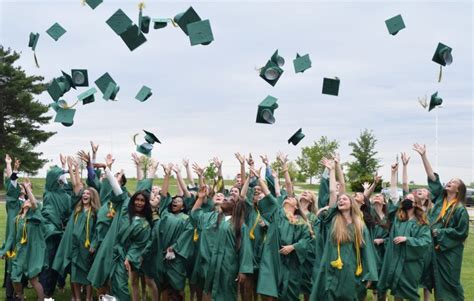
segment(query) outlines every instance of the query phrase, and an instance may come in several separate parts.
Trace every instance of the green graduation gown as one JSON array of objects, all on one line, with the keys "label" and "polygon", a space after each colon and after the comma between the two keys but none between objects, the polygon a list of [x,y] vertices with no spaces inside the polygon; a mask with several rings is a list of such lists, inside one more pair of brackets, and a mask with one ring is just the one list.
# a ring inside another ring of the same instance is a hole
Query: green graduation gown
[{"label": "green graduation gown", "polygon": [[[46,245],[45,240],[43,218],[40,212],[39,208],[34,209],[30,208],[24,217],[18,215],[15,219],[14,240],[13,244],[16,255],[12,259],[12,263],[11,278],[13,282],[21,282],[23,276],[29,279],[34,278],[42,271],[44,264]],[[22,238],[26,238],[26,242],[22,243]],[[26,229],[26,237],[24,234],[24,229]]]},{"label": "green graduation gown", "polygon": [[[309,295],[311,292],[313,284],[313,279],[312,274],[313,276],[314,265],[316,260],[316,256],[317,242],[316,237],[309,239],[308,246],[307,257],[301,268],[303,269],[303,273],[301,283],[301,293]],[[308,221],[313,229],[317,228],[318,219],[315,213],[309,212],[308,216],[307,214]]]},{"label": "green graduation gown", "polygon": [[224,301],[237,300],[237,284],[235,280],[239,273],[250,274],[253,272],[252,253],[247,225],[243,224],[241,230],[241,241],[239,250],[236,250],[236,239],[233,224],[223,216],[219,226],[217,222],[219,214],[215,211],[206,213],[202,209],[198,209],[191,212],[190,217],[192,224],[201,229],[198,248],[199,252],[196,259],[202,274],[205,280],[203,289],[206,293],[211,295],[213,301]]},{"label": "green graduation gown", "polygon": [[[431,211],[430,218],[431,228],[437,230],[438,236],[433,238],[434,246],[432,250],[433,258],[433,274],[435,294],[438,298],[446,301],[457,300],[464,300],[464,293],[460,278],[464,247],[464,243],[468,236],[469,230],[469,216],[465,207],[460,203],[447,209],[444,217],[438,220],[439,215],[443,206],[443,187],[436,173],[436,181],[428,180],[429,187],[433,197],[434,206]],[[451,217],[448,222],[449,215]]]},{"label": "green graduation gown", "polygon": [[[419,300],[418,288],[420,283],[424,265],[424,255],[429,249],[431,245],[431,238],[429,226],[425,225],[419,224],[415,218],[405,221],[400,221],[397,216],[394,221],[389,236],[385,241],[385,256],[381,271],[378,287],[379,292],[384,293],[390,288],[391,294],[398,298],[413,300]],[[393,239],[399,236],[403,236],[407,237],[406,243],[394,244]]]},{"label": "green graduation gown", "polygon": [[[332,239],[331,235],[333,224],[333,220],[337,212],[337,207],[332,207],[327,212],[321,213],[320,220],[321,226],[326,229],[322,232],[323,234],[324,248],[319,268],[315,266],[315,280],[310,298],[310,300],[319,300],[350,301],[364,299],[366,292],[364,281],[377,281],[378,279],[375,250],[368,230],[364,226],[363,235],[364,244],[360,249],[362,268],[362,274],[358,276],[355,275],[357,265],[356,250],[353,242],[346,243],[340,245],[340,253],[343,264],[342,269],[338,269],[332,266],[330,263],[338,258],[337,243]],[[352,224],[348,226],[352,234],[354,229]]]},{"label": "green graduation gown", "polygon": [[[257,287],[257,293],[268,296],[279,298],[279,300],[297,300],[300,292],[302,274],[301,266],[307,258],[308,245],[310,238],[308,227],[306,223],[301,219],[295,224],[290,223],[280,203],[276,198],[270,194],[259,201],[258,206],[260,212],[263,217],[269,224],[266,235],[264,239]],[[279,251],[285,245],[293,245],[294,251],[287,255],[280,254]],[[285,198],[283,195],[280,200]]]}]

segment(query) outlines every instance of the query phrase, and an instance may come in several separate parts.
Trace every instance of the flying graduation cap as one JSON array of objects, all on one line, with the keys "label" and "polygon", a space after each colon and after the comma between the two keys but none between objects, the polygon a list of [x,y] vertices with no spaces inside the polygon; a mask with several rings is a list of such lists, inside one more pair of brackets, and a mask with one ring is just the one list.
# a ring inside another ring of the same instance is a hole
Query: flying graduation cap
[{"label": "flying graduation cap", "polygon": [[439,106],[443,103],[443,99],[442,98],[438,96],[438,92],[435,92],[435,93],[431,95],[429,106],[428,112],[434,109],[435,107]]},{"label": "flying graduation cap", "polygon": [[148,131],[144,130],[143,130],[145,134],[144,139],[146,142],[139,145],[137,145],[136,141],[136,137],[140,134],[135,134],[133,138],[133,141],[136,146],[136,151],[140,153],[149,157],[151,156],[151,152],[153,148],[153,144],[155,143],[159,143],[161,144],[160,140],[156,137],[156,135]]},{"label": "flying graduation cap", "polygon": [[264,67],[260,69],[260,77],[262,78],[271,85],[274,86],[277,82],[281,76],[284,71],[281,67],[285,64],[285,61],[283,57],[278,54],[278,49],[277,49],[268,61]]},{"label": "flying graduation cap", "polygon": [[274,111],[278,108],[277,100],[278,99],[272,96],[268,96],[259,104],[258,108],[256,120],[257,123],[271,124],[275,123]]},{"label": "flying graduation cap", "polygon": [[442,70],[443,66],[450,65],[453,61],[452,52],[452,48],[451,48],[447,46],[442,43],[438,43],[438,45],[433,56],[432,60],[440,65],[440,69],[439,73],[438,82],[441,82],[442,76]]},{"label": "flying graduation cap", "polygon": [[288,140],[289,145],[290,143],[296,146],[305,136],[302,132],[302,128],[301,128],[293,134]]}]

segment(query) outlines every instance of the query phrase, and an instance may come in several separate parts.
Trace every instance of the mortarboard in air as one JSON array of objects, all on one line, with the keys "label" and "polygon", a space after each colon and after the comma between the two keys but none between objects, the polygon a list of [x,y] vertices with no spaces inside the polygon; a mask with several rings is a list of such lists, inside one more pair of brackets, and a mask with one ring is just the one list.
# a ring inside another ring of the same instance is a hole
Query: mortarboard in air
[{"label": "mortarboard in air", "polygon": [[31,47],[34,52],[36,47],[36,46],[39,39],[39,33],[35,33],[31,32],[29,36],[29,40],[28,47]]},{"label": "mortarboard in air", "polygon": [[71,76],[63,71],[60,72],[62,72],[62,76],[58,79],[65,82],[66,82],[69,88],[68,90],[71,88],[76,89],[75,83],[74,82]]},{"label": "mortarboard in air", "polygon": [[280,67],[282,67],[285,63],[285,59],[281,56],[278,53],[278,49],[277,49],[272,56],[270,60],[276,64]]},{"label": "mortarboard in air", "polygon": [[296,57],[293,61],[295,72],[296,73],[301,73],[310,68],[311,68],[311,61],[309,55],[310,54],[308,54],[301,56],[297,53]]},{"label": "mortarboard in air", "polygon": [[[140,2],[138,6],[139,8],[138,26],[139,30],[140,31],[144,33],[148,33],[149,32],[150,22],[151,21],[150,17],[146,16],[143,16],[143,8],[145,7],[145,3],[144,2]],[[138,35],[140,32],[137,32]]]},{"label": "mortarboard in air", "polygon": [[94,9],[98,6],[104,1],[102,0],[86,0],[85,2],[93,9]]},{"label": "mortarboard in air", "polygon": [[400,14],[398,15],[386,20],[385,23],[389,32],[391,35],[395,35],[401,30],[405,28],[405,25],[402,17]]},{"label": "mortarboard in air", "polygon": [[270,60],[269,60],[266,65],[262,68],[260,70],[260,77],[262,78],[271,85],[274,86],[278,81],[284,71],[277,64]]},{"label": "mortarboard in air", "polygon": [[99,89],[103,94],[103,98],[106,100],[110,100],[108,99],[114,100],[116,95],[118,92],[120,88],[119,87],[109,74],[110,73],[106,73],[96,80],[95,83]]},{"label": "mortarboard in air", "polygon": [[70,108],[63,108],[60,106],[59,105],[56,112],[56,116],[54,122],[58,122],[63,124],[63,125],[68,127],[73,125],[73,123],[75,112],[77,110]]},{"label": "mortarboard in air", "polygon": [[144,35],[139,29],[140,28],[136,25],[132,25],[132,26],[128,28],[125,32],[123,32],[120,36],[125,43],[131,52],[147,41],[146,37]]},{"label": "mortarboard in air", "polygon": [[147,100],[148,98],[152,96],[152,93],[150,88],[146,86],[143,86],[138,93],[135,98],[140,101],[143,102]]},{"label": "mortarboard in air", "polygon": [[188,34],[188,30],[187,26],[192,23],[197,22],[202,20],[192,7],[189,7],[186,11],[178,14],[174,17],[174,21],[183,31],[187,36]]},{"label": "mortarboard in air", "polygon": [[288,141],[289,145],[291,143],[296,146],[305,136],[302,132],[302,128],[301,128],[289,138]]},{"label": "mortarboard in air", "polygon": [[256,120],[257,123],[271,124],[275,123],[274,111],[278,108],[277,100],[278,99],[272,96],[268,96],[259,104],[258,108]]},{"label": "mortarboard in air", "polygon": [[211,26],[209,20],[202,20],[204,21],[199,21],[188,24],[187,27],[188,35],[190,40],[191,46],[202,44],[200,45],[208,45],[214,40],[212,31]]},{"label": "mortarboard in air", "polygon": [[54,78],[49,84],[47,90],[49,94],[52,98],[55,101],[59,100],[60,96],[61,97],[73,87],[75,90],[74,82],[73,84],[72,79],[69,75],[62,71],[63,76],[61,76],[58,78]]},{"label": "mortarboard in air", "polygon": [[63,35],[67,32],[66,31],[60,24],[56,22],[55,24],[54,24],[46,31],[48,35],[56,41]]},{"label": "mortarboard in air", "polygon": [[452,53],[452,48],[451,48],[447,46],[442,43],[438,43],[438,45],[433,57],[432,60],[440,65],[440,69],[439,73],[438,82],[441,82],[442,76],[442,67],[451,64],[453,60]]},{"label": "mortarboard in air", "polygon": [[82,101],[83,105],[94,102],[95,100],[95,99],[94,95],[97,91],[95,87],[92,87],[78,95],[77,97],[79,101]]},{"label": "mortarboard in air", "polygon": [[429,111],[433,110],[436,106],[440,106],[442,104],[443,100],[442,98],[438,96],[438,92],[433,93],[431,96],[429,107]]},{"label": "mortarboard in air", "polygon": [[86,69],[72,69],[71,72],[72,81],[76,87],[86,87],[89,85],[88,78],[88,73]]},{"label": "mortarboard in air", "polygon": [[339,91],[340,82],[339,78],[335,77],[334,79],[330,78],[324,78],[323,80],[323,84],[322,93],[325,94],[337,96]]},{"label": "mortarboard in air", "polygon": [[166,27],[170,19],[162,18],[155,18],[153,19],[152,20],[154,29],[158,29]]},{"label": "mortarboard in air", "polygon": [[122,34],[130,28],[133,24],[132,20],[120,9],[118,9],[106,22],[117,35],[121,35]]},{"label": "mortarboard in air", "polygon": [[148,143],[143,143],[139,145],[137,145],[136,150],[138,152],[149,157],[151,156],[151,152],[154,146]]},{"label": "mortarboard in air", "polygon": [[68,105],[66,101],[62,99],[58,99],[60,100],[54,102],[50,104],[49,103],[49,107],[51,107],[56,113],[58,110],[58,108],[68,108]]},{"label": "mortarboard in air", "polygon": [[154,144],[155,142],[161,144],[160,140],[152,133],[148,131],[144,130],[143,130],[145,134],[145,141],[150,144]]}]

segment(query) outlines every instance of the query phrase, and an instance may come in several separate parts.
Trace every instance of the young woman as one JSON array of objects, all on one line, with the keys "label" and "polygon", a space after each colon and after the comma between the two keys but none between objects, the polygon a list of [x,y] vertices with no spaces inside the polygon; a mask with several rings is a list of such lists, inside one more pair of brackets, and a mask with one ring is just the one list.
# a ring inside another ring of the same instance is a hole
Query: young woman
[{"label": "young woman", "polygon": [[84,189],[79,175],[79,170],[77,162],[72,158],[68,156],[68,166],[73,189],[72,205],[75,205],[58,248],[57,254],[53,263],[53,269],[65,278],[68,271],[70,274],[72,293],[72,300],[81,301],[81,289],[85,287],[86,297],[86,301],[92,301],[92,287],[87,279],[87,275],[91,266],[92,262],[93,249],[91,249],[91,244],[94,239],[95,227],[95,223],[100,206],[99,193],[93,188]]},{"label": "young woman", "polygon": [[429,218],[433,240],[433,275],[435,295],[436,299],[443,300],[464,300],[464,292],[460,279],[462,262],[464,247],[464,243],[467,238],[469,231],[469,216],[465,207],[466,186],[462,180],[457,178],[452,178],[443,188],[438,175],[434,173],[426,153],[426,146],[415,143],[414,150],[420,154],[428,179],[428,183],[430,191],[433,196],[433,207],[430,213]]},{"label": "young woman", "polygon": [[376,256],[370,235],[364,224],[359,207],[349,195],[342,193],[337,197],[335,169],[335,162],[323,159],[323,164],[329,169],[330,175],[329,192],[330,190],[329,209],[325,212],[321,213],[320,218],[321,227],[325,229],[321,232],[324,248],[320,266],[315,268],[315,282],[312,289],[311,300],[360,300],[366,296],[366,287],[370,286],[370,282],[377,280]]},{"label": "young woman", "polygon": [[[414,300],[419,300],[418,290],[422,277],[424,262],[424,254],[428,251],[431,244],[431,239],[430,230],[423,210],[420,203],[415,202],[415,196],[409,192],[399,204],[397,212],[392,224],[389,237],[385,241],[384,245],[385,249],[385,256],[381,271],[378,287],[379,298],[385,301],[385,294],[389,288],[396,301],[405,299]],[[392,164],[392,190],[396,190],[396,177],[398,164]]]},{"label": "young woman", "polygon": [[44,266],[45,253],[46,247],[44,235],[43,218],[37,205],[37,202],[32,192],[31,182],[25,178],[24,186],[28,197],[23,204],[21,210],[15,219],[14,248],[13,253],[11,257],[12,261],[11,277],[17,298],[22,301],[24,300],[23,291],[22,278],[28,278],[35,291],[38,300],[44,300],[44,295],[43,288],[37,277]]},{"label": "young woman", "polygon": [[233,300],[237,300],[237,285],[245,281],[245,274],[249,274],[253,273],[252,254],[248,230],[244,222],[245,206],[243,200],[235,201],[231,198],[225,197],[222,203],[219,207],[219,211],[205,212],[201,209],[203,203],[207,201],[207,188],[202,186],[199,191],[198,196],[190,215],[191,223],[200,229],[199,240],[199,251],[197,260],[204,274],[204,300],[226,301]]},{"label": "young woman", "polygon": [[259,177],[260,173],[252,169],[252,173],[258,180],[259,185],[262,191],[258,198],[258,210],[265,221],[268,222],[268,227],[264,241],[260,265],[257,288],[257,293],[261,294],[264,300],[294,300],[298,299],[301,287],[302,271],[300,267],[307,259],[307,255],[308,245],[311,238],[310,231],[312,231],[306,219],[306,217],[300,210],[299,202],[293,197],[286,197],[282,204],[272,195],[264,180]]}]

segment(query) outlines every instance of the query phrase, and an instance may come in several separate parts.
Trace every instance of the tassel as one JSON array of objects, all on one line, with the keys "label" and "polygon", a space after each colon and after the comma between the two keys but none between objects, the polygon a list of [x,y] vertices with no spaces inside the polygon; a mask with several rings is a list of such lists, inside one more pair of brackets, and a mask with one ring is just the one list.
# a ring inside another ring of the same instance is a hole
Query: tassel
[{"label": "tassel", "polygon": [[355,274],[356,276],[360,276],[362,274],[363,270],[362,265],[359,263],[356,270]]},{"label": "tassel", "polygon": [[174,27],[178,27],[179,25],[175,22],[173,18],[171,18],[169,19],[171,23]]},{"label": "tassel", "polygon": [[7,250],[6,255],[8,258],[12,258],[16,256],[16,252],[14,251],[8,251]]},{"label": "tassel", "polygon": [[34,58],[35,64],[37,68],[40,68],[37,57],[35,51],[34,52]]},{"label": "tassel", "polygon": [[145,6],[145,3],[143,1],[138,4],[139,12],[139,19],[138,30],[138,34],[139,36],[141,32],[142,20],[142,11]]},{"label": "tassel", "polygon": [[89,230],[89,225],[90,217],[92,210],[92,208],[89,208],[89,211],[87,216],[86,225],[86,239],[84,247],[88,249],[90,247]]},{"label": "tassel", "polygon": [[84,245],[86,247],[84,248],[89,248],[90,246],[90,240],[87,238]]},{"label": "tassel", "polygon": [[355,245],[356,250],[357,266],[355,274],[356,276],[360,276],[362,274],[363,270],[361,261],[360,246],[360,239],[359,234],[357,231],[355,234],[355,241],[356,247]]},{"label": "tassel", "polygon": [[22,233],[22,237],[20,243],[22,244],[26,244],[27,242],[27,228],[26,230],[27,221],[25,220],[23,227]]},{"label": "tassel", "polygon": [[199,238],[199,234],[198,233],[197,228],[194,229],[193,241],[196,242],[197,242]]},{"label": "tassel", "polygon": [[439,73],[438,82],[441,82],[442,78],[442,65],[440,65],[440,69]]},{"label": "tassel", "polygon": [[343,263],[340,254],[340,242],[338,242],[337,250],[338,254],[338,258],[334,261],[331,261],[331,266],[340,270],[342,269],[343,265]]},{"label": "tassel", "polygon": [[260,212],[257,210],[258,215],[257,216],[255,220],[255,222],[250,231],[249,236],[251,240],[255,240],[255,236],[254,233],[260,219]]}]

